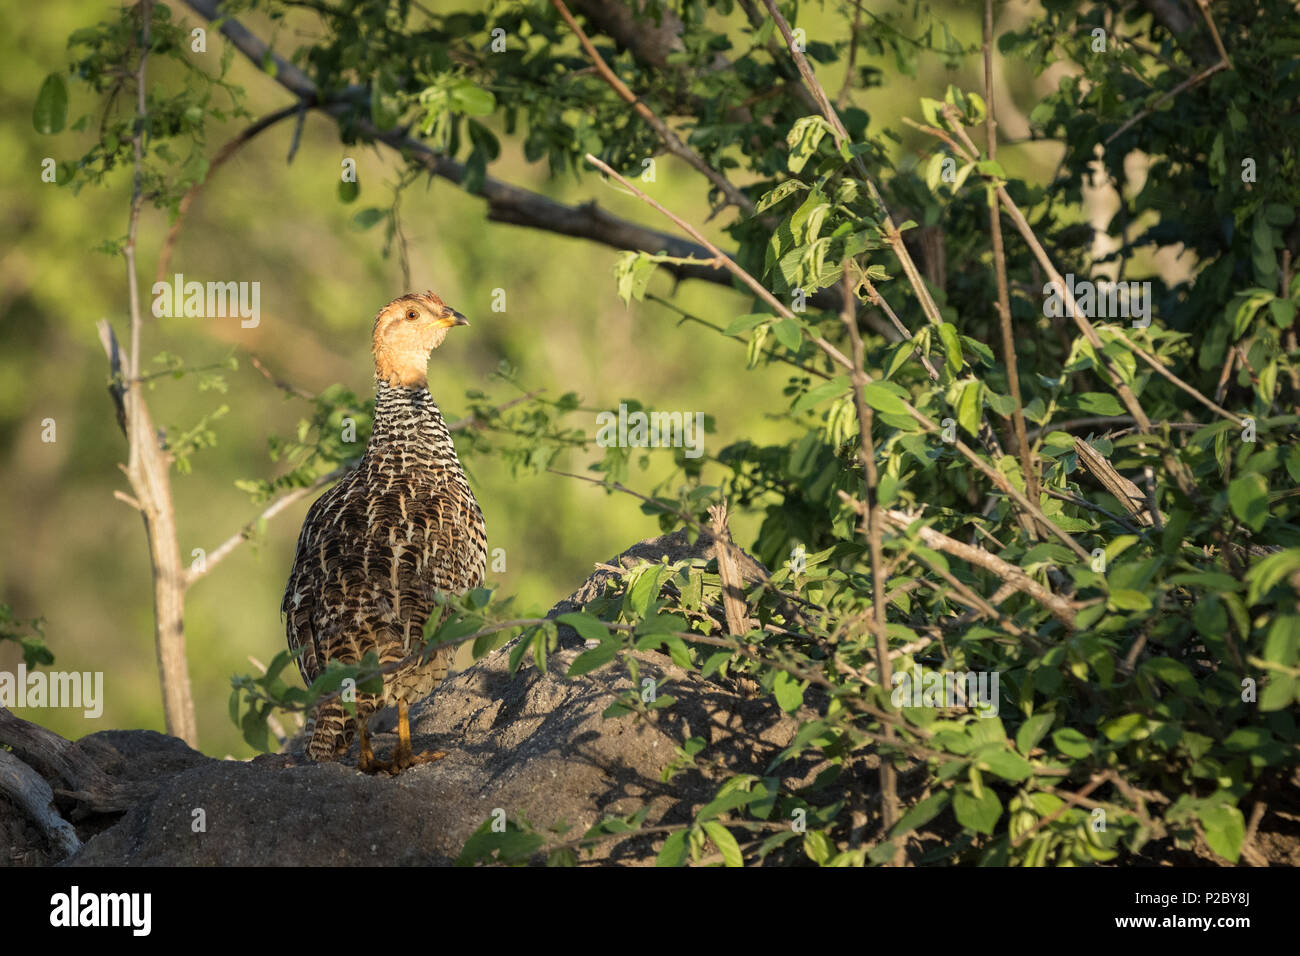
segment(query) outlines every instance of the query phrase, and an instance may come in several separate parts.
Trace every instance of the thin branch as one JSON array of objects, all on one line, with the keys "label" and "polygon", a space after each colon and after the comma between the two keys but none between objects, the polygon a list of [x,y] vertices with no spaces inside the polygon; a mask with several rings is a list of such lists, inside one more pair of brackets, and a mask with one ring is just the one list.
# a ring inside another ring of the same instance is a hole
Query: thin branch
[{"label": "thin branch", "polygon": [[[882,509],[884,519],[904,531],[916,525],[916,533],[927,546],[944,551],[993,574],[1040,603],[1064,624],[1073,630],[1075,613],[1071,603],[1029,577],[1021,570],[980,547],[964,543],[924,525],[918,525],[919,516],[891,509]],[[866,505],[840,492],[840,496],[849,503],[861,514]]]},{"label": "thin branch", "polygon": [[854,19],[851,31],[850,45],[847,60],[845,79],[837,96],[835,105],[837,110],[843,110],[847,104],[849,94],[852,88],[852,82],[859,42],[859,33],[861,29],[862,5],[863,0],[855,0],[854,7]]},{"label": "thin branch", "polygon": [[[682,315],[682,320],[696,322],[721,334],[725,332],[724,328],[691,313],[674,303],[651,293],[646,293],[645,298]],[[832,376],[823,371],[801,363],[781,353],[776,349],[761,349],[761,354],[766,358],[787,364],[808,374],[829,380]],[[733,336],[726,337],[738,344],[744,345],[746,340]]]},{"label": "thin branch", "polygon": [[293,396],[309,400],[315,398],[314,394],[291,384],[275,375],[263,365],[257,355],[250,353],[249,357],[250,363],[261,375],[278,388]]},{"label": "thin branch", "polygon": [[[854,368],[852,374],[854,401],[860,429],[859,456],[864,468],[864,488],[867,510],[862,516],[862,528],[867,538],[873,592],[872,615],[878,676],[881,686],[892,687],[892,665],[890,661],[886,620],[885,575],[882,551],[882,527],[877,496],[878,477],[874,456],[873,428],[874,410],[866,403],[863,389],[866,383],[864,367],[864,348],[857,326],[853,289],[847,259],[842,264],[843,297],[846,304],[841,317],[850,337]],[[880,754],[879,766],[883,828],[888,831],[894,827],[900,815],[895,768],[888,754]],[[896,867],[903,862],[902,846],[898,847],[892,862]],[[885,736],[892,739],[895,735],[892,727],[886,727]]]},{"label": "thin branch", "polygon": [[304,103],[295,103],[269,114],[252,124],[225,144],[214,157],[202,179],[191,186],[180,200],[176,217],[169,230],[161,249],[156,274],[156,282],[165,282],[174,247],[189,210],[200,191],[210,180],[214,172],[232,157],[236,152],[259,134],[287,117],[303,113]]},{"label": "thin branch", "polygon": [[1118,515],[1088,500],[1072,494],[1055,488],[1048,487],[1043,490],[1048,495],[1098,513],[1120,525],[1132,533],[1143,535],[1143,531],[1123,516]]},{"label": "thin branch", "polygon": [[125,471],[135,495],[149,546],[154,595],[155,647],[167,731],[194,747],[197,743],[197,725],[186,659],[184,624],[184,596],[174,511],[169,479],[170,455],[160,448],[144,397],[139,371],[143,319],[136,256],[139,221],[144,198],[145,135],[149,124],[146,68],[150,49],[153,0],[142,0],[134,10],[141,20],[139,61],[135,71],[136,115],[132,137],[133,177],[127,238],[123,250],[127,274],[131,348],[123,357],[111,328],[99,328],[111,363],[124,359],[127,372],[125,383],[118,378],[116,386],[124,389],[122,405],[118,409],[120,424],[124,416],[128,445],[128,461]]},{"label": "thin branch", "polygon": [[[585,157],[588,162],[615,180],[633,195],[667,218],[704,247],[712,257],[747,286],[761,299],[783,317],[798,322],[793,312],[788,308],[754,277],[740,266],[729,256],[705,238],[700,232],[652,198],[638,189],[604,162],[588,152]],[[840,366],[851,371],[852,363],[833,345],[820,336],[809,337]]]},{"label": "thin branch", "polygon": [[1072,441],[1079,464],[1099,482],[1121,505],[1131,515],[1144,525],[1160,530],[1160,516],[1158,512],[1151,513],[1154,506],[1134,483],[1122,475],[1102,456],[1086,442],[1076,436]]},{"label": "thin branch", "polygon": [[560,476],[573,478],[591,483],[604,488],[616,490],[630,495],[640,500],[675,516],[691,527],[701,529],[703,525],[691,515],[675,508],[661,500],[652,498],[638,492],[616,481],[603,481],[587,476],[562,471],[548,467],[546,471]]},{"label": "thin branch", "polygon": [[742,576],[737,566],[733,551],[734,546],[728,526],[727,504],[725,497],[720,504],[710,506],[708,510],[711,520],[711,528],[714,538],[721,592],[727,631],[732,637],[741,637],[749,632],[753,623],[748,615]]},{"label": "thin branch", "polygon": [[1108,145],[1139,122],[1154,113],[1164,104],[1186,90],[1202,82],[1218,72],[1231,68],[1231,64],[1225,59],[1203,70],[1197,74],[1183,81],[1125,122],[1104,140],[1104,145]]},{"label": "thin branch", "polygon": [[[271,519],[297,501],[336,480],[352,470],[355,465],[347,465],[333,470],[319,477],[309,485],[289,491],[275,499],[258,515],[207,555],[200,570],[192,566],[183,574],[183,587],[187,588],[211,570],[241,544],[254,536],[260,523]],[[276,379],[253,356],[252,361],[275,385],[306,399],[314,398],[312,394]],[[478,416],[470,415],[447,425],[449,433],[476,426],[482,421]],[[545,389],[537,389],[494,407],[495,412],[504,411],[540,394]]]},{"label": "thin branch", "polygon": [[670,153],[682,159],[708,179],[733,204],[750,216],[755,212],[755,204],[678,137],[648,106],[631,91],[605,62],[562,0],[551,0],[552,4],[576,36],[601,77],[648,124],[654,129]]},{"label": "thin branch", "polygon": [[[915,336],[909,331],[870,280],[863,273],[861,280],[871,303],[882,310],[904,341],[914,340]],[[912,354],[921,361],[931,381],[938,381],[939,373],[919,344],[914,350]]]},{"label": "thin branch", "polygon": [[[990,201],[988,208],[997,291],[997,309],[1001,330],[1004,362],[1011,396],[1014,403],[1013,422],[1018,454],[1026,487],[1026,497],[1037,503],[1040,499],[1038,471],[1033,450],[1028,441],[1018,371],[1018,362],[1010,308],[1006,264],[1000,218],[996,201]],[[983,49],[986,113],[986,149],[990,160],[995,162],[997,149],[997,126],[994,99],[992,45],[993,23],[993,0],[985,0],[983,20]],[[1026,521],[1026,530],[1034,538],[1036,529],[1032,522]]]},{"label": "thin branch", "polygon": [[352,469],[348,467],[342,467],[318,477],[312,484],[295,489],[280,496],[273,501],[255,518],[207,555],[199,568],[191,566],[184,575],[184,586],[188,587],[222,561],[239,545],[254,536],[260,523],[269,520],[294,503],[338,479]]},{"label": "thin branch", "polygon": [[[594,242],[619,250],[637,250],[653,254],[663,253],[695,263],[670,263],[662,266],[678,279],[695,279],[726,286],[731,284],[728,274],[713,263],[703,247],[672,234],[654,230],[614,216],[593,202],[570,206],[487,175],[477,195],[487,201],[487,221],[528,227]],[[187,6],[208,21],[220,21],[219,30],[259,70],[264,62],[274,63],[273,80],[298,100],[294,108],[306,106],[320,110],[337,122],[350,121],[360,136],[383,143],[432,175],[462,187],[466,177],[466,166],[398,130],[378,130],[368,118],[356,114],[356,104],[370,99],[367,89],[351,85],[327,100],[302,69],[270,50],[267,44],[234,18],[220,13],[218,0],[184,0]],[[810,294],[808,301],[821,310],[837,311],[842,307],[836,287]]]},{"label": "thin branch", "polygon": [[1036,820],[1034,824],[1011,841],[1012,847],[1018,847],[1036,831],[1059,817],[1070,808],[1071,803],[1080,803],[1108,779],[1105,773],[1099,773],[1076,794],[1067,795],[1058,790],[1057,795],[1068,798],[1053,812]]},{"label": "thin branch", "polygon": [[[872,200],[881,212],[886,237],[920,303],[928,321],[937,326],[942,323],[942,318],[925,282],[911,257],[874,181],[860,156],[854,156],[853,163]],[[775,0],[762,0],[784,37],[786,48],[792,57],[807,89],[832,129],[837,148],[846,150],[850,144],[850,136],[803,53],[795,42],[790,26],[776,6]]]},{"label": "thin branch", "polygon": [[53,790],[47,781],[34,769],[8,751],[0,749],[0,795],[35,823],[51,847],[57,850],[57,859],[61,861],[76,853],[82,845],[73,826],[62,817],[55,806]]},{"label": "thin branch", "polygon": [[[658,211],[707,248],[710,254],[784,318],[798,321],[792,312],[757,280],[682,219],[642,192],[598,158],[588,152],[586,160],[612,178],[632,194]],[[962,441],[954,440],[954,449],[1021,507],[1030,513],[1082,559],[1089,560],[1090,554],[1049,519],[1036,504],[1029,501],[1002,473],[985,462]],[[823,337],[809,331],[809,339],[839,366],[852,373],[855,367],[841,351]],[[905,410],[928,432],[940,432],[940,426],[905,400],[899,399]]]}]

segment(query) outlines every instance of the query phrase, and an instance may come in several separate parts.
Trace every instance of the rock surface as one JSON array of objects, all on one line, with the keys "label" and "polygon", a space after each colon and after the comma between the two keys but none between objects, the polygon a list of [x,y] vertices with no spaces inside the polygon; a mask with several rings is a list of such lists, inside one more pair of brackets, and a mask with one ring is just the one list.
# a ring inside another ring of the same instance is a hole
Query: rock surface
[{"label": "rock surface", "polygon": [[[568,824],[571,838],[606,816],[628,815],[648,803],[648,824],[686,822],[694,808],[712,798],[725,771],[761,774],[794,734],[798,722],[765,699],[754,699],[676,668],[665,654],[638,653],[642,677],[668,678],[660,692],[673,695],[676,702],[645,717],[602,718],[603,711],[633,684],[618,661],[571,681],[563,676],[584,645],[570,629],[561,628],[561,645],[542,674],[529,660],[513,677],[508,672],[508,644],[443,683],[412,710],[415,749],[445,749],[448,757],[393,777],[364,775],[355,769],[356,748],[340,763],[311,764],[294,755],[266,755],[247,762],[206,758],[173,738],[147,731],[116,731],[91,735],[74,745],[96,749],[110,774],[157,787],[122,814],[93,817],[77,827],[85,844],[68,865],[447,865],[455,861],[471,834],[500,809],[510,821],[522,819],[541,829]],[[680,533],[640,543],[608,564],[711,556],[708,535],[693,545]],[[661,836],[604,841],[589,859],[634,863],[653,862]],[[707,741],[697,767],[664,782],[662,775],[684,740],[694,735]],[[601,570],[551,612],[553,616],[582,606],[599,594],[613,572]],[[392,733],[375,736],[376,753],[385,755],[396,741]],[[0,810],[0,833],[23,823]],[[800,767],[800,777],[809,780],[819,767]],[[20,862],[55,862],[37,854]]]}]

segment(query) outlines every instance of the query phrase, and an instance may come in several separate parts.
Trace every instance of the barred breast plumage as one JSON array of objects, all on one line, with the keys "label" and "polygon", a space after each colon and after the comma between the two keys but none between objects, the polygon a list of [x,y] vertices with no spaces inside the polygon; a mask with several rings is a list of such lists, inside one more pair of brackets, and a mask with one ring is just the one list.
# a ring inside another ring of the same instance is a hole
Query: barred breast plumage
[{"label": "barred breast plumage", "polygon": [[[283,603],[289,648],[303,648],[297,661],[304,680],[311,683],[331,660],[356,664],[372,649],[384,665],[404,660],[424,644],[423,626],[434,610],[437,592],[460,593],[483,583],[486,561],[485,521],[459,461],[448,428],[427,387],[427,359],[452,326],[469,323],[431,292],[401,297],[380,310],[373,333],[377,380],[373,433],[360,464],[314,503],[304,522]],[[405,706],[426,694],[446,676],[453,652],[444,650],[423,664],[413,658],[385,675],[382,695],[357,694],[357,720],[350,719],[337,699],[318,707],[307,755],[316,760],[332,759],[349,746],[354,732],[380,707],[399,703],[404,744],[410,757]]]}]

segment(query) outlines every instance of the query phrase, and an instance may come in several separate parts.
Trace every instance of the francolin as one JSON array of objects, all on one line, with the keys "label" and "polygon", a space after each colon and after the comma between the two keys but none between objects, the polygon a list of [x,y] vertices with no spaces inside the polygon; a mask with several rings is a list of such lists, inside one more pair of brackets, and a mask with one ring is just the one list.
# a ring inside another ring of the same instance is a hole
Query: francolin
[{"label": "francolin", "polygon": [[[373,430],[361,463],[313,503],[304,522],[282,605],[290,650],[301,650],[297,665],[309,685],[331,660],[358,665],[367,652],[375,650],[381,665],[402,664],[384,674],[382,694],[356,693],[356,718],[349,717],[337,696],[317,706],[307,753],[314,761],[334,760],[347,749],[358,727],[361,734],[360,769],[396,771],[443,755],[411,753],[409,707],[446,677],[454,649],[437,650],[426,663],[420,660],[426,620],[439,610],[437,592],[458,594],[483,583],[486,560],[485,522],[455,451],[447,425],[429,392],[427,373],[430,356],[452,327],[469,323],[431,291],[397,298],[379,311],[373,329],[376,394]],[[399,741],[391,761],[377,761],[367,740],[367,721],[381,708],[397,704]]]}]

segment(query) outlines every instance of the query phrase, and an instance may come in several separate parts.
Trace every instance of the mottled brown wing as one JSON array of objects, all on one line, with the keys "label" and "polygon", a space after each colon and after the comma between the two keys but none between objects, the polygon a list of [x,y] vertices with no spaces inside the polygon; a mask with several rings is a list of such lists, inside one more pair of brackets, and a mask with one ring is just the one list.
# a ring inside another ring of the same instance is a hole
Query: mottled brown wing
[{"label": "mottled brown wing", "polygon": [[337,513],[341,502],[352,492],[356,473],[352,473],[330,488],[314,502],[308,512],[301,529],[289,578],[282,602],[281,613],[286,622],[286,635],[290,653],[303,649],[297,658],[298,669],[305,683],[310,684],[324,668],[324,660],[319,656],[315,636],[316,617],[321,608],[321,584],[324,571],[320,556],[322,551],[329,550],[326,539],[336,536],[338,530],[326,518]]},{"label": "mottled brown wing", "polygon": [[369,650],[377,651],[383,664],[398,660],[417,649],[423,638],[422,627],[435,606],[438,592],[459,593],[483,583],[487,547],[483,519],[471,493],[455,484],[436,490],[376,486],[359,480],[342,482],[315,503],[304,524],[283,606],[290,649],[304,648],[298,662],[305,681],[314,680],[329,659],[357,661]]}]

